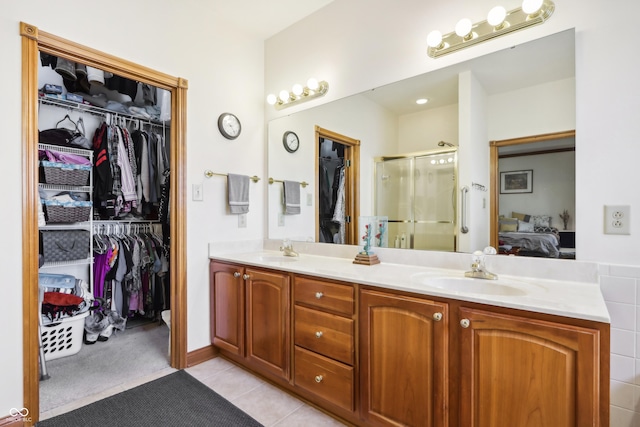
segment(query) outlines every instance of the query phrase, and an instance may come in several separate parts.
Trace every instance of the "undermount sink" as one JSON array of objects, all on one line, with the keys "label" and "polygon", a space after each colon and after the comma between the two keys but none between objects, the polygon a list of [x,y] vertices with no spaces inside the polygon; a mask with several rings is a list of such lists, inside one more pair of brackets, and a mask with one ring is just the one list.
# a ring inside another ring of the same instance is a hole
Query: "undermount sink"
[{"label": "undermount sink", "polygon": [[517,296],[522,296],[527,295],[526,290],[498,280],[490,280],[460,277],[435,277],[431,274],[416,273],[411,279],[413,282],[436,288],[459,293],[466,293],[492,295]]},{"label": "undermount sink", "polygon": [[296,261],[299,259],[296,257],[291,257],[282,255],[278,256],[279,255],[275,255],[273,256],[261,256],[259,257],[260,261],[267,262],[291,262]]}]

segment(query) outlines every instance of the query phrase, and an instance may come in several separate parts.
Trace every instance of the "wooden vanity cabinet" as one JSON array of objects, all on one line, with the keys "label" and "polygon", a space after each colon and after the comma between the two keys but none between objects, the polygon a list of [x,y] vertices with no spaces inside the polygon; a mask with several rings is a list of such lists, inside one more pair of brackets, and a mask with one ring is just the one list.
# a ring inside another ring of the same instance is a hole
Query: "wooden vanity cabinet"
[{"label": "wooden vanity cabinet", "polygon": [[355,420],[357,372],[355,344],[355,290],[353,285],[301,276],[294,276],[294,385],[305,397],[345,418]]},{"label": "wooden vanity cabinet", "polygon": [[211,342],[230,358],[273,378],[290,379],[291,334],[290,329],[290,275],[273,271],[222,263],[213,261],[210,265],[211,309]]},{"label": "wooden vanity cabinet", "polygon": [[[460,325],[453,325],[459,330],[460,344],[460,425],[478,427],[531,426],[575,427],[580,426],[608,426],[608,365],[608,345],[602,355],[601,341],[608,342],[608,328],[604,330],[604,338],[598,329],[536,319],[493,312],[483,309],[461,307],[459,311]],[[602,381],[601,374],[605,375],[606,381]]]},{"label": "wooden vanity cabinet", "polygon": [[366,425],[419,426],[430,426],[439,427],[448,425],[448,304],[430,300],[363,289],[360,293],[360,349],[361,367],[360,388],[361,418]]}]

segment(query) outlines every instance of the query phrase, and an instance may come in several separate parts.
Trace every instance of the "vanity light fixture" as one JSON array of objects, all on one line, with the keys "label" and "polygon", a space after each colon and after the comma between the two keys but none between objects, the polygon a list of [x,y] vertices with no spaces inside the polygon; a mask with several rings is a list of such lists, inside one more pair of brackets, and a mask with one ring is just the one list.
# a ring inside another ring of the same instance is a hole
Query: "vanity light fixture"
[{"label": "vanity light fixture", "polygon": [[278,97],[274,94],[269,94],[267,97],[267,103],[274,106],[277,109],[282,109],[300,102],[306,101],[318,97],[323,96],[327,93],[329,85],[326,81],[319,81],[314,78],[309,78],[305,87],[300,84],[294,84],[291,91],[283,90],[279,92]]},{"label": "vanity light fixture", "polygon": [[487,20],[472,24],[470,20],[466,18],[461,19],[456,25],[454,31],[445,35],[436,30],[430,32],[427,37],[428,55],[434,58],[513,32],[543,23],[552,15],[555,9],[555,5],[552,0],[523,0],[521,7],[507,12],[503,6],[496,6],[490,10],[487,16]]}]

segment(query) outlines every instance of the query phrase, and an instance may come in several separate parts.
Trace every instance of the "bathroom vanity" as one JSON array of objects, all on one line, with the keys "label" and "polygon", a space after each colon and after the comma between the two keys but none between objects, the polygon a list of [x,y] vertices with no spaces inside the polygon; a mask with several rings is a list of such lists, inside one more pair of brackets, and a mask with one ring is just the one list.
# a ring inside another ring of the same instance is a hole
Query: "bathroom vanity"
[{"label": "bathroom vanity", "polygon": [[374,266],[355,265],[348,259],[303,254],[299,257],[285,257],[279,252],[263,251],[248,253],[210,256],[211,341],[222,355],[290,391],[334,416],[357,425],[464,426],[609,426],[609,317],[598,284],[506,277],[490,280],[464,278],[464,272],[407,265],[382,263]]}]

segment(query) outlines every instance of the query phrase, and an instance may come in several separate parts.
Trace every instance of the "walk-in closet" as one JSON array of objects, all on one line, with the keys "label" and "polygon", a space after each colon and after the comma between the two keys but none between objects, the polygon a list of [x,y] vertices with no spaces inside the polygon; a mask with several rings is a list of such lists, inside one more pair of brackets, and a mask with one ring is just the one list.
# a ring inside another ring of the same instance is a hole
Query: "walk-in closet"
[{"label": "walk-in closet", "polygon": [[38,153],[39,171],[38,188],[39,272],[40,412],[45,413],[75,400],[169,367],[169,349],[171,297],[170,226],[171,93],[167,90],[40,51],[38,74]]}]

